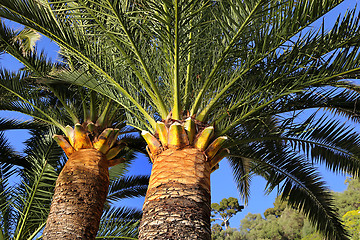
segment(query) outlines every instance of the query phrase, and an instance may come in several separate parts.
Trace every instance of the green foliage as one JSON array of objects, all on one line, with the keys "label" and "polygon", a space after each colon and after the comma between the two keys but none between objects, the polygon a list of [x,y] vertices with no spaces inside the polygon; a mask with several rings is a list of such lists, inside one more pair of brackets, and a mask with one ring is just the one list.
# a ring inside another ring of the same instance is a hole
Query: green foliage
[{"label": "green foliage", "polygon": [[350,234],[352,238],[350,239],[355,240],[360,240],[360,207],[359,209],[346,212],[343,216],[342,218],[344,222],[346,228]]},{"label": "green foliage", "polygon": [[[342,3],[342,0],[307,1],[265,0],[202,1],[114,0],[62,1],[2,0],[0,4],[0,17],[15,21],[48,37],[59,45],[66,67],[45,71],[40,61],[35,61],[37,54],[23,55],[18,42],[10,41],[14,34],[2,24],[0,48],[18,58],[36,77],[62,81],[98,92],[126,110],[127,122],[135,128],[153,131],[156,121],[171,118],[181,121],[190,116],[205,124],[216,126],[215,137],[227,134],[230,140],[227,144],[232,154],[230,159],[241,194],[247,200],[252,173],[262,176],[268,181],[267,190],[271,191],[280,187],[290,206],[301,209],[318,229],[332,239],[346,238],[344,230],[336,213],[331,195],[312,163],[324,163],[331,171],[359,174],[360,164],[359,135],[346,126],[330,118],[314,118],[298,123],[297,112],[308,109],[325,109],[350,118],[359,123],[359,105],[355,103],[359,95],[359,87],[342,79],[358,79],[360,66],[359,35],[360,24],[358,10],[350,9],[340,16],[331,27],[314,23]],[[11,106],[12,110],[19,110],[55,125],[61,129],[63,123],[37,105],[42,104],[18,83],[12,85],[3,80],[0,88],[20,101]],[[66,111],[66,121],[73,121],[80,116],[73,114],[73,107],[63,104]]]},{"label": "green foliage", "polygon": [[216,223],[217,224],[212,224],[212,229],[211,227],[212,233],[213,235],[218,233],[223,230],[221,226],[222,225],[220,225]]},{"label": "green foliage", "polygon": [[[240,206],[237,198],[229,197],[230,198],[225,198],[221,200],[220,204],[216,203],[211,203],[212,212],[216,215],[212,215],[212,221],[220,220],[222,221],[221,226],[225,226],[225,230],[228,229],[230,219],[244,208],[244,206]],[[220,216],[217,218],[216,214]]]},{"label": "green foliage", "polygon": [[338,209],[339,215],[342,216],[347,212],[351,211],[352,210],[357,210],[360,206],[360,180],[359,178],[355,179],[351,179],[347,178],[345,182],[347,185],[347,189],[343,192],[338,193],[334,193],[336,197],[336,206]]},{"label": "green foliage", "polygon": [[[315,227],[311,223],[302,213],[289,207],[286,201],[282,200],[281,195],[275,199],[273,208],[266,209],[264,213],[265,219],[259,214],[248,213],[241,221],[240,229],[237,234],[242,237],[237,238],[249,240],[254,239],[275,239],[304,240],[321,240],[325,239],[323,235],[317,231]],[[346,229],[351,239],[359,239],[360,225],[360,211],[357,207],[359,203],[359,189],[360,183],[359,179],[349,178],[345,181],[347,184],[347,189],[343,192],[335,193],[335,200],[338,206],[344,209],[339,209],[339,214],[342,214],[342,219]],[[226,239],[225,236],[224,231],[221,231],[220,226],[214,226],[214,239]],[[341,213],[347,210],[344,214]]]},{"label": "green foliage", "polygon": [[236,231],[236,229],[234,228],[227,228],[229,229],[219,231],[219,232],[214,233],[213,231],[212,236],[212,240],[245,240],[242,236],[240,232]]},{"label": "green foliage", "polygon": [[324,240],[324,237],[320,234],[315,232],[315,233],[310,234],[301,239],[302,240]]},{"label": "green foliage", "polygon": [[301,231],[303,227],[304,223],[304,215],[299,213],[298,211],[288,208],[286,208],[278,219],[278,223],[281,227],[282,236],[287,238],[288,239],[300,239],[301,237]]},{"label": "green foliage", "polygon": [[274,204],[273,202],[274,208],[269,208],[265,210],[264,215],[266,218],[270,215],[274,215],[276,217],[280,217],[283,212],[287,206],[287,202],[282,200],[280,197],[277,197],[275,200]]},{"label": "green foliage", "polygon": [[241,220],[240,231],[245,238],[250,240],[263,239],[301,239],[301,230],[303,226],[304,222],[304,216],[300,214],[296,211],[292,209],[286,208],[279,217],[269,214],[266,218],[262,218],[260,214],[247,214],[243,220]]},{"label": "green foliage", "polygon": [[262,218],[261,214],[256,214],[248,213],[243,220],[241,220],[240,228],[240,232],[246,237],[246,239],[252,240],[259,239],[263,239],[270,238],[268,237],[272,236],[275,238],[281,238],[280,234],[279,233],[279,225],[275,222],[277,221],[267,221],[266,219]]}]

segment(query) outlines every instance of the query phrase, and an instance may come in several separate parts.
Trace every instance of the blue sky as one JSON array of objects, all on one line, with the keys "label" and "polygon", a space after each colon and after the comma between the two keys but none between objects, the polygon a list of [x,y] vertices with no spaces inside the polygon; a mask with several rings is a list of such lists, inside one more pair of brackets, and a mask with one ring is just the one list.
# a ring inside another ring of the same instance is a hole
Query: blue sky
[{"label": "blue sky", "polygon": [[[231,226],[238,228],[240,224],[240,220],[248,213],[263,213],[268,207],[273,207],[273,203],[276,196],[276,191],[266,196],[264,190],[266,182],[259,177],[253,177],[251,185],[251,193],[249,202],[243,211],[231,219]],[[212,202],[220,202],[222,198],[235,197],[239,197],[236,185],[233,180],[232,173],[227,160],[223,160],[220,164],[220,169],[214,172],[211,176],[211,180]],[[319,166],[319,170],[327,184],[333,191],[341,191],[345,190],[346,186],[344,183],[346,176],[333,174],[326,170],[324,166]],[[351,7],[360,2],[360,0],[345,0],[344,2],[330,13],[325,16],[325,24],[330,27],[334,20],[335,21],[339,13],[344,13],[347,8]],[[129,174],[150,174],[151,170],[151,166],[148,162],[145,157],[139,154],[133,165],[131,166]],[[21,143],[29,136],[23,131],[7,131],[7,135],[18,151],[21,151],[22,147]],[[56,60],[57,52],[58,48],[54,44],[44,37],[42,37],[39,43],[39,48],[44,49],[53,60]],[[23,66],[10,56],[2,55],[0,58],[0,67],[15,70]],[[121,203],[131,206],[141,208],[144,199],[129,199]],[[27,117],[7,112],[0,112],[0,117],[12,117],[24,120],[28,119]],[[18,26],[14,25],[15,29]]]}]

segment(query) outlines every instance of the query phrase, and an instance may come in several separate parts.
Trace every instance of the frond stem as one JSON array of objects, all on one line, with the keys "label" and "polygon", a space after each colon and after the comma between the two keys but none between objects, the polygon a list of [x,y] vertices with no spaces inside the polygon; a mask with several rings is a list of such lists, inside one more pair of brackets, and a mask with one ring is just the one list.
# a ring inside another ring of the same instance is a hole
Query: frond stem
[{"label": "frond stem", "polygon": [[180,120],[181,103],[180,102],[180,89],[179,68],[179,23],[180,25],[179,19],[180,21],[179,5],[178,0],[175,0],[174,3],[175,16],[174,25],[174,60],[173,87],[174,100],[172,112],[172,118],[176,120]]},{"label": "frond stem", "polygon": [[274,98],[254,108],[253,109],[242,116],[238,118],[230,124],[229,125],[229,126],[220,132],[219,135],[224,135],[229,131],[231,130],[242,121],[250,116],[255,113],[261,110],[272,103],[285,96],[291,93],[301,92],[301,90],[297,90],[299,91],[293,91],[289,93],[285,93],[281,94]]},{"label": "frond stem", "polygon": [[[184,110],[188,108],[188,104],[190,100],[189,91],[189,87],[191,80],[193,71],[192,60],[192,49],[190,48],[188,53],[187,62],[186,76],[185,83],[185,89],[184,96],[185,98],[184,103],[185,101],[184,108],[185,108]],[[193,33],[191,31],[189,34],[189,38],[188,42],[190,47],[192,43],[192,37]],[[191,21],[190,23],[190,29],[192,26]]]},{"label": "frond stem", "polygon": [[[209,75],[205,81],[203,86],[200,90],[196,98],[193,106],[190,112],[191,116],[195,114],[197,111],[201,100],[203,95],[208,87],[208,86],[212,81],[227,56],[231,49],[237,42],[238,38],[249,22],[260,6],[263,0],[259,0],[238,30],[231,40],[229,44],[226,48],[222,53],[221,56],[216,63],[212,69]],[[197,120],[201,121],[204,119],[198,119],[197,117]]]},{"label": "frond stem", "polygon": [[[135,54],[138,58],[138,59],[141,64],[150,83],[151,88],[154,92],[150,92],[149,96],[153,96],[155,92],[156,97],[153,97],[153,101],[159,104],[159,109],[160,115],[164,120],[168,114],[168,112],[161,95],[148,68],[147,64],[146,64],[133,39],[125,25],[118,14],[113,7],[113,6],[108,0],[107,2],[108,4],[111,9],[116,16],[121,26],[130,42]],[[139,78],[146,88],[147,84],[140,74],[138,75],[142,78]],[[127,57],[125,56],[128,61],[132,61]]]}]

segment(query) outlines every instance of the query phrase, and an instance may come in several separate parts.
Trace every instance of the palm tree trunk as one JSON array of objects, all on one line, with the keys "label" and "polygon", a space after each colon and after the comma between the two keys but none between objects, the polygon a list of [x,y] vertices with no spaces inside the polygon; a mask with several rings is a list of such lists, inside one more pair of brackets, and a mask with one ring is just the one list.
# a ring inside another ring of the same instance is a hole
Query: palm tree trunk
[{"label": "palm tree trunk", "polygon": [[109,181],[108,163],[104,155],[100,152],[94,149],[81,149],[72,154],[58,177],[48,219],[43,234],[43,240],[76,239],[95,239],[97,233],[102,212],[108,191]]},{"label": "palm tree trunk", "polygon": [[168,149],[159,154],[154,160],[153,166],[148,189],[143,209],[143,216],[140,228],[139,239],[200,239],[207,240],[211,239],[210,222],[211,201],[210,196],[210,175],[211,171],[210,164],[202,152],[194,148],[185,148],[180,150]]}]

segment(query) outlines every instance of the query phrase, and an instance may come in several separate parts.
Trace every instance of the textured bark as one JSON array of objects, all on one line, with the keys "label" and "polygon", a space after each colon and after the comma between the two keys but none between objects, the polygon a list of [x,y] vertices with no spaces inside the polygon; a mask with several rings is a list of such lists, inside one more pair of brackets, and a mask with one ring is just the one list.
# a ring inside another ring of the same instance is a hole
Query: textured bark
[{"label": "textured bark", "polygon": [[104,155],[95,149],[82,149],[71,154],[66,164],[58,177],[48,219],[43,234],[43,240],[76,239],[95,239],[97,233],[102,212],[108,191],[109,181],[108,163]]},{"label": "textured bark", "polygon": [[140,227],[139,239],[172,239],[176,240],[181,239],[200,239],[207,240],[211,239],[210,222],[211,201],[210,194],[210,163],[206,161],[205,155],[199,150],[192,148],[186,148],[179,150],[167,149],[158,155],[154,160],[150,181],[143,209],[143,216]]}]

